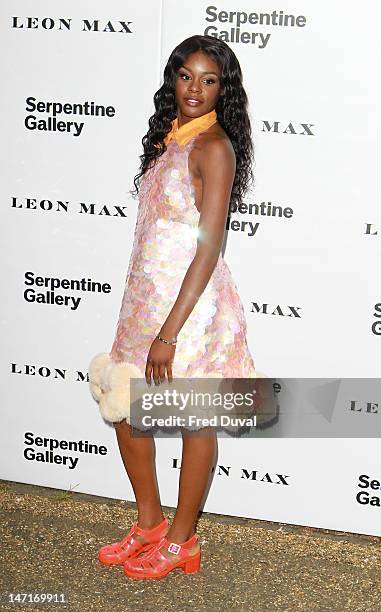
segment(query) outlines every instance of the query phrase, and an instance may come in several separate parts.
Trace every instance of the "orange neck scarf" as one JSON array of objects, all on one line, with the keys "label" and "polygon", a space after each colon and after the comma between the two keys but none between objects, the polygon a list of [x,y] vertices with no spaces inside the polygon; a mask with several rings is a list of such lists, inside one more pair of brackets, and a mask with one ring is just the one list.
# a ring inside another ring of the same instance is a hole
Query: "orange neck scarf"
[{"label": "orange neck scarf", "polygon": [[215,110],[213,110],[184,124],[179,129],[178,124],[178,118],[176,117],[172,122],[172,126],[170,131],[166,136],[164,140],[165,145],[168,145],[173,138],[180,145],[185,145],[196,135],[206,130],[217,122],[217,115]]}]

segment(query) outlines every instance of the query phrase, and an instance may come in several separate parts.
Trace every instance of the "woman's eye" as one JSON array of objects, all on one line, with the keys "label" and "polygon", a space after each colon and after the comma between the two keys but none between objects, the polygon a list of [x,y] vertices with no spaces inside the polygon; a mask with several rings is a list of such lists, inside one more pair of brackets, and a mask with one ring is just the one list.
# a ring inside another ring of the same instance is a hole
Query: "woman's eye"
[{"label": "woman's eye", "polygon": [[[191,78],[190,76],[184,73],[179,73],[179,78],[183,80],[190,80]],[[207,78],[203,80],[207,85],[211,85],[215,83],[216,82],[214,79],[210,78]]]}]

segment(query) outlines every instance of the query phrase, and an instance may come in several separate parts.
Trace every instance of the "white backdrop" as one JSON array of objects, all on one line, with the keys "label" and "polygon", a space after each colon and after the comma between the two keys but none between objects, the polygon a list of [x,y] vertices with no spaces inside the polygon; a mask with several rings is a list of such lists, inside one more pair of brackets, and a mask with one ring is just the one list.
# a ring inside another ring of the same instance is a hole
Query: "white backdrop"
[{"label": "white backdrop", "polygon": [[[249,344],[257,369],[272,377],[379,377],[381,297],[379,278],[381,216],[380,212],[379,157],[378,22],[381,8],[374,0],[368,3],[366,27],[359,26],[357,4],[352,1],[310,3],[282,1],[280,5],[233,0],[217,3],[194,0],[185,15],[175,0],[160,0],[61,3],[44,1],[11,3],[7,0],[1,6],[2,160],[3,177],[1,182],[3,271],[1,367],[3,378],[0,478],[133,500],[133,494],[120,460],[113,429],[104,423],[88,391],[87,368],[93,354],[111,349],[131,249],[137,204],[129,194],[155,92],[159,86],[163,67],[172,48],[190,34],[210,32],[225,38],[239,58],[250,103],[256,155],[255,188],[245,199],[248,204],[267,202],[279,207],[284,215],[240,214],[240,220],[258,224],[254,235],[229,229],[225,257],[234,275],[246,312]],[[205,507],[205,511],[380,535],[381,464],[378,439],[268,439],[220,439],[218,467]],[[163,504],[175,507],[182,441],[157,439],[158,471]],[[39,437],[65,441],[85,440],[108,449],[105,455],[59,449],[52,454],[78,458],[75,467],[37,459]],[[29,97],[40,103],[93,104],[109,107],[109,116],[58,115],[62,127],[54,129],[52,112],[26,105]],[[75,280],[88,279],[109,285],[111,291],[76,290],[61,286],[48,296],[48,287],[25,282],[36,277]],[[378,401],[362,385],[358,400],[373,402],[375,409],[358,417],[379,424]],[[300,26],[278,25],[280,12],[298,17]],[[257,24],[253,12],[273,14],[272,23]],[[74,136],[70,120],[82,124],[80,134]],[[32,129],[38,121],[51,129]],[[67,296],[68,305],[60,304],[60,296]],[[232,42],[239,35],[250,42]]]}]

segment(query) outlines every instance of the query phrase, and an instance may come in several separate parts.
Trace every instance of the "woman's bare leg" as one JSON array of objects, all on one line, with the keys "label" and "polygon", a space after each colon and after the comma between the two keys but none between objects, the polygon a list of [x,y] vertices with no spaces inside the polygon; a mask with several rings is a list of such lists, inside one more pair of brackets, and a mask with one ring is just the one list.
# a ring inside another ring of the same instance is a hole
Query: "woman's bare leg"
[{"label": "woman's bare leg", "polygon": [[155,458],[156,450],[154,440],[152,436],[144,436],[140,437],[132,436],[132,428],[124,419],[122,422],[114,424],[120,451],[125,468],[130,480],[135,495],[138,512],[138,523],[141,528],[145,529],[149,529],[159,524],[164,518],[161,506],[157,480]]},{"label": "woman's bare leg", "polygon": [[213,431],[204,429],[200,436],[200,432],[183,432],[183,443],[182,460],[179,483],[178,506],[170,529],[166,537],[171,541],[180,544],[190,538],[194,532],[196,519],[212,475],[212,468],[215,464],[217,456],[217,438]]}]

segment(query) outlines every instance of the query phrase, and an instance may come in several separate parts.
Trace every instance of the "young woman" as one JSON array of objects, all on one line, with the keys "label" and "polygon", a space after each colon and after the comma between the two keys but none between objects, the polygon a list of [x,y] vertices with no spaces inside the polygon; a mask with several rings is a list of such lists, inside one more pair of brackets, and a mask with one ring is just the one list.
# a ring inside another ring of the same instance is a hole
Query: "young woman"
[{"label": "young woman", "polygon": [[239,62],[231,49],[222,41],[213,37],[196,35],[185,40],[174,49],[165,67],[163,84],[154,96],[155,112],[149,120],[149,129],[142,141],[144,149],[140,170],[134,181],[139,203],[133,246],[115,339],[110,353],[99,353],[92,361],[89,368],[90,388],[104,418],[114,423],[121,456],[136,497],[138,519],[123,540],[100,548],[99,559],[104,565],[123,564],[126,576],[145,578],[160,578],[178,566],[188,573],[198,571],[200,566],[200,549],[195,529],[196,518],[206,492],[216,458],[217,442],[213,432],[202,436],[182,429],[183,446],[177,511],[170,527],[162,512],[155,469],[155,444],[152,436],[137,437],[133,434],[129,418],[129,376],[142,376],[150,385],[153,377],[155,384],[178,377],[196,377],[249,378],[255,376],[255,368],[246,340],[246,320],[236,286],[221,251],[229,205],[239,204],[251,180],[252,145],[250,124]]}]

